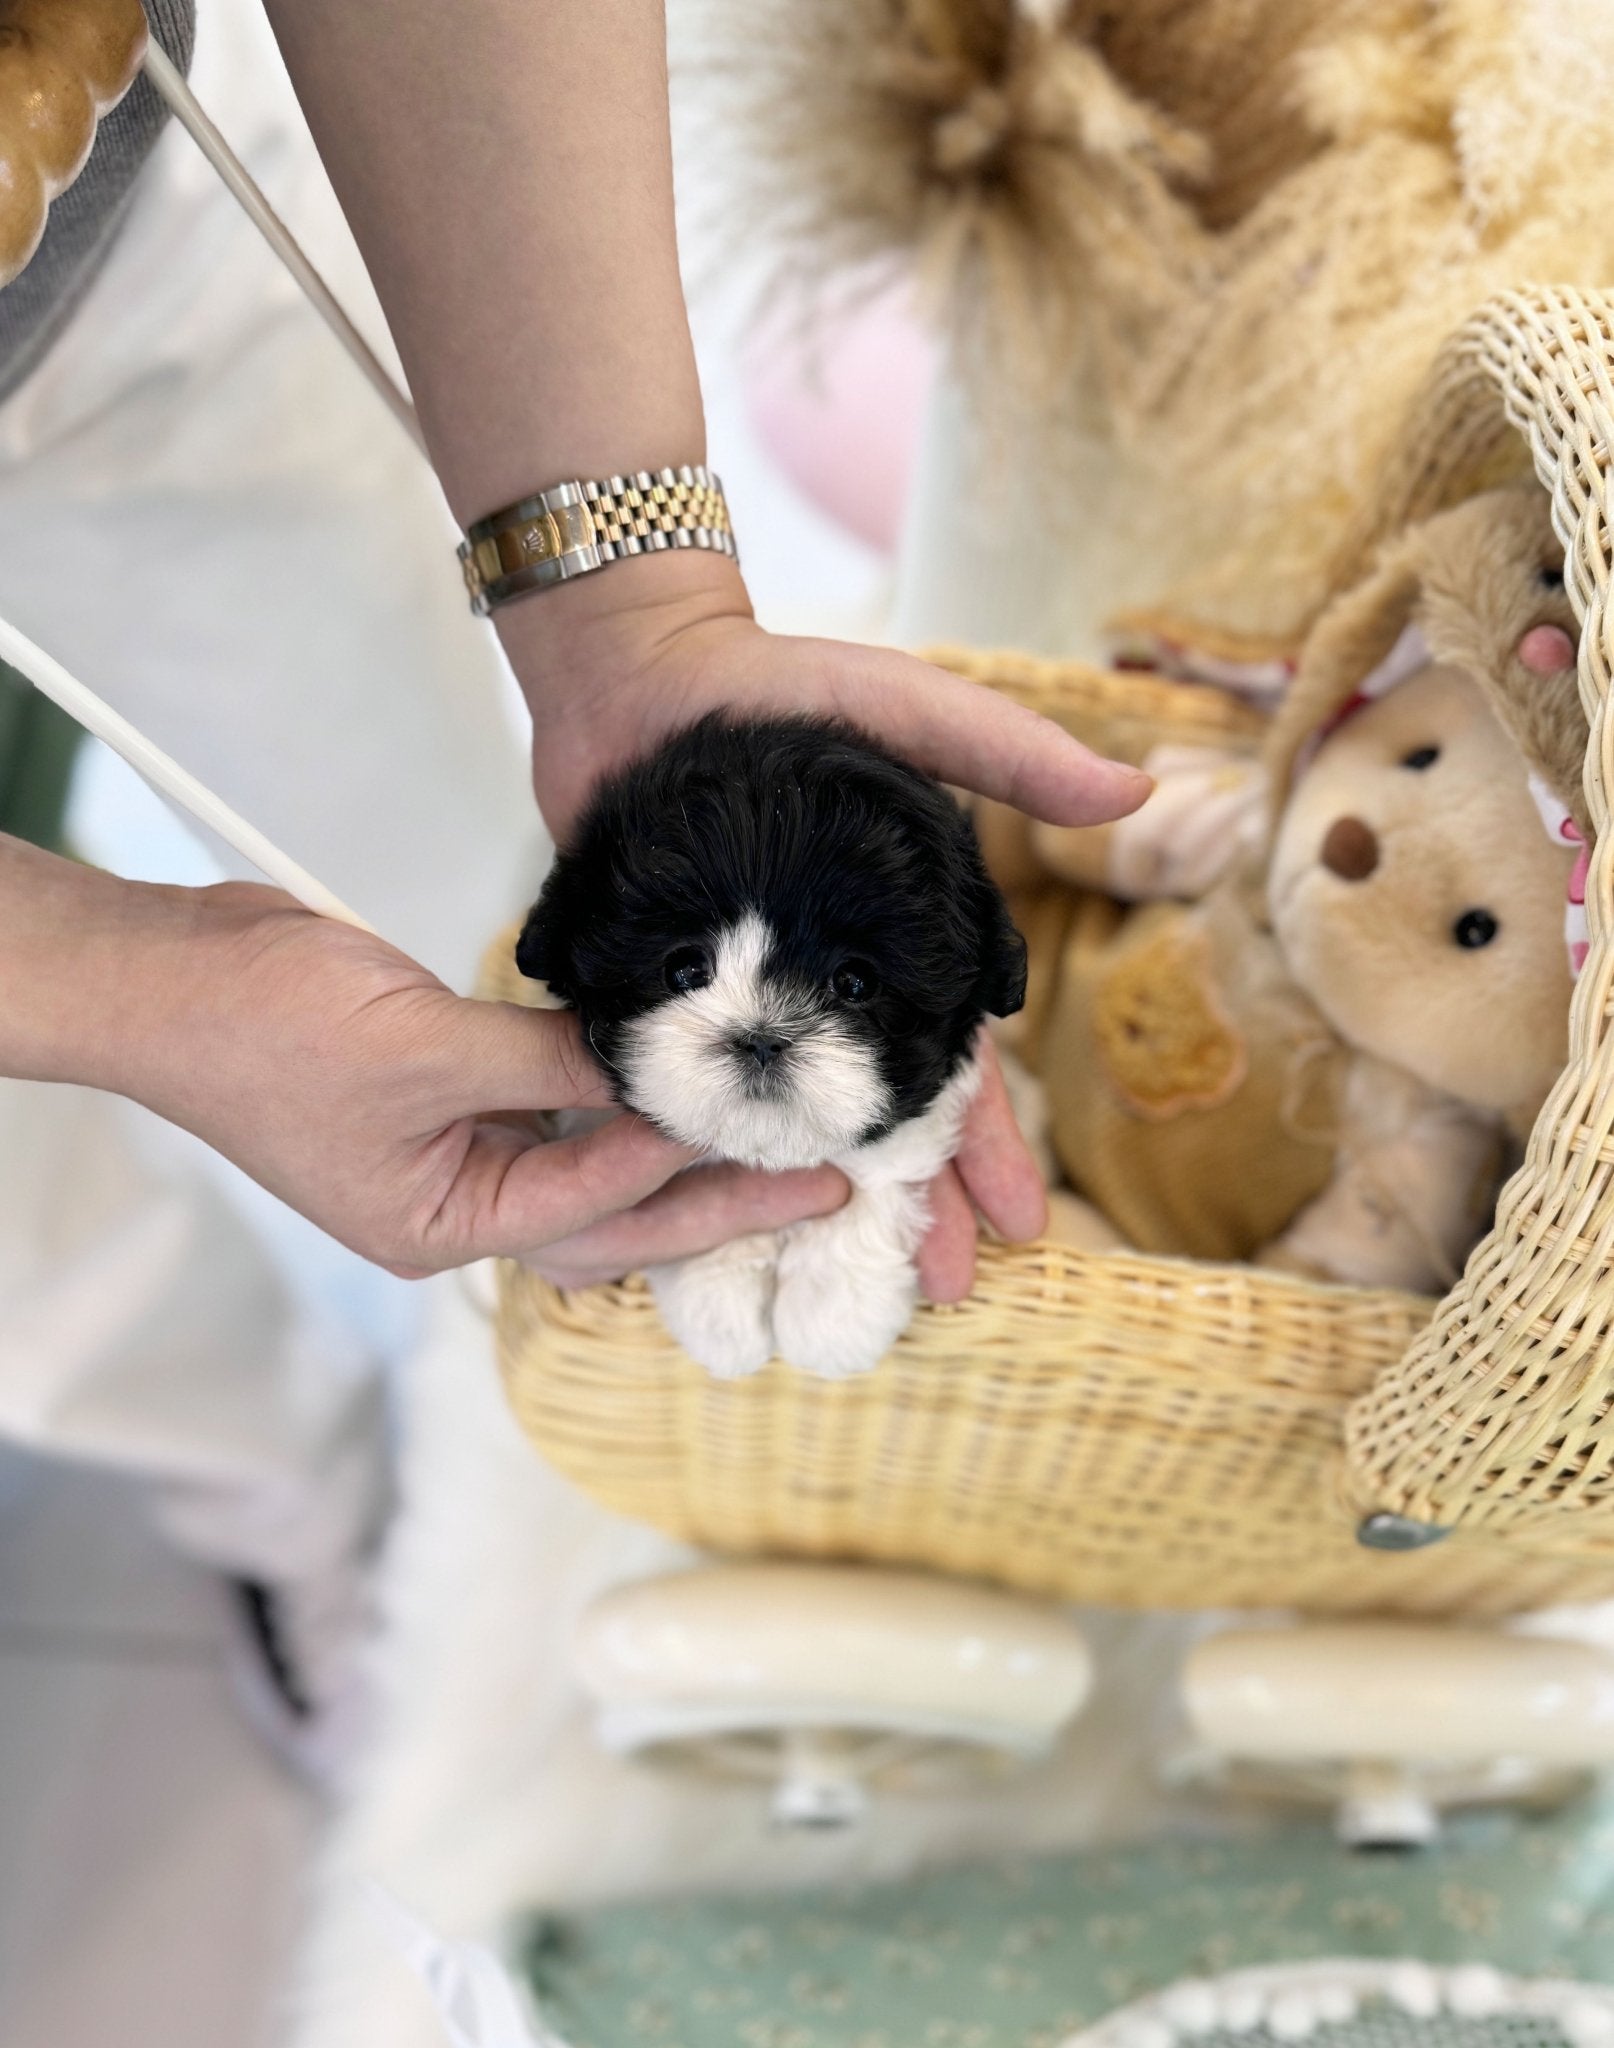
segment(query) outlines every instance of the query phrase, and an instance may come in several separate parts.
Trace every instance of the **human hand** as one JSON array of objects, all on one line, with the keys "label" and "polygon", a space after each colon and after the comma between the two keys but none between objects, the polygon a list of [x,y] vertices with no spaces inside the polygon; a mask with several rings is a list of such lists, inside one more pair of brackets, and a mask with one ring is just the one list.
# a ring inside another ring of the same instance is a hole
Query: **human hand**
[{"label": "human hand", "polygon": [[771,634],[756,623],[736,566],[720,556],[682,553],[639,561],[558,587],[500,613],[500,630],[533,714],[533,777],[540,808],[556,837],[563,839],[597,780],[712,708],[840,716],[949,784],[997,799],[1052,824],[1091,826],[1137,810],[1154,785],[1143,771],[1097,756],[1050,721],[999,694],[898,650]]},{"label": "human hand", "polygon": [[919,1282],[927,1300],[954,1303],[968,1296],[974,1281],[978,1215],[1003,1240],[1022,1243],[1043,1235],[1048,1225],[1048,1198],[1044,1181],[1017,1124],[995,1046],[984,1030],[980,1042],[982,1081],[966,1118],[957,1155],[931,1183],[931,1221],[918,1256]]},{"label": "human hand", "polygon": [[135,891],[143,939],[129,944],[122,1024],[94,1077],[190,1130],[347,1246],[402,1277],[415,1277],[491,1255],[514,1256],[563,1286],[583,1286],[839,1207],[847,1187],[832,1169],[769,1176],[726,1165],[685,1173],[694,1156],[633,1115],[618,1115],[584,1135],[543,1143],[533,1118],[540,1111],[610,1105],[607,1085],[583,1049],[575,1017],[458,998],[421,967],[371,934],[311,914],[274,889],[235,884],[199,891]]}]

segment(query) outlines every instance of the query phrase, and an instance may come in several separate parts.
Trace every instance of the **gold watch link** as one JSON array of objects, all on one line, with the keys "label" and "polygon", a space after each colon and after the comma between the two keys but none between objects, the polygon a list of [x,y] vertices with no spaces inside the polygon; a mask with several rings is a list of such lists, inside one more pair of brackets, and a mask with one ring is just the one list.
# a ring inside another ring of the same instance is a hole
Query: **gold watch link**
[{"label": "gold watch link", "polygon": [[523,499],[472,524],[458,550],[473,610],[482,616],[515,598],[634,555],[677,548],[698,548],[738,559],[721,480],[700,465],[600,479],[567,481]]}]

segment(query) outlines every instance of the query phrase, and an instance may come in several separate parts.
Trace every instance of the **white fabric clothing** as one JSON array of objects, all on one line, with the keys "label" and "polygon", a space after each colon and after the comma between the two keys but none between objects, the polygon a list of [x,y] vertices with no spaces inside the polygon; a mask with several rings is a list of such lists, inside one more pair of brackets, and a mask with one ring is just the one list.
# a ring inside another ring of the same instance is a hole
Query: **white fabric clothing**
[{"label": "white fabric clothing", "polygon": [[[451,522],[430,473],[177,125],[170,125],[144,175],[119,243],[51,354],[0,412],[0,610],[400,945],[462,987],[488,937],[535,889],[544,855],[512,689],[488,627],[471,619],[453,557]],[[0,1431],[33,1446],[136,1471],[156,1483],[166,1526],[212,1561],[272,1578],[316,1569],[373,1519],[382,1459],[376,1395],[377,1303],[385,1286],[206,1151],[127,1104],[77,1091],[0,1082]],[[255,0],[211,0],[201,11],[193,86],[372,339],[385,344],[373,299]],[[215,847],[226,872],[251,874],[233,853]]]},{"label": "white fabric clothing", "polygon": [[348,1556],[375,1529],[383,1500],[382,1434],[375,1360],[356,1333],[296,1298],[258,1239],[223,1193],[151,1119],[86,1090],[0,1082],[0,1435],[28,1449],[124,1470],[151,1480],[156,1519],[183,1549],[235,1575],[278,1581],[319,1574]]}]

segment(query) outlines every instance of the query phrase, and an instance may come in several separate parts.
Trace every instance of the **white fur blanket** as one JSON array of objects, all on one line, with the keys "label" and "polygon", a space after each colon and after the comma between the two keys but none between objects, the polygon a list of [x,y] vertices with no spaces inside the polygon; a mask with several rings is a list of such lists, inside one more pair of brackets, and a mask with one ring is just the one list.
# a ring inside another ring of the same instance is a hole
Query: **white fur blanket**
[{"label": "white fur blanket", "polygon": [[[442,2048],[444,2036],[424,1992],[377,1925],[363,1883],[376,1877],[443,1936],[497,1941],[510,1916],[528,1906],[577,1906],[630,1895],[892,1877],[976,1855],[1140,1838],[1190,1817],[1157,1789],[1154,1766],[1171,1728],[1172,1679],[1189,1624],[1167,1618],[1092,1617],[1086,1625],[1101,1672],[1093,1700],[1059,1757],[1017,1779],[966,1795],[884,1800],[864,1828],[839,1836],[781,1836],[768,1830],[762,1791],[611,1759],[596,1746],[570,1674],[568,1646],[577,1616],[605,1585],[660,1570],[686,1556],[662,1538],[605,1514],[549,1470],[518,1433],[499,1390],[487,1324],[468,1300],[466,1281],[436,1281],[429,1335],[407,1384],[401,1512],[385,1566],[385,1631],[379,1652],[384,1724],[318,1871],[290,2029],[290,2048]],[[486,1295],[488,1274],[467,1283]]]}]

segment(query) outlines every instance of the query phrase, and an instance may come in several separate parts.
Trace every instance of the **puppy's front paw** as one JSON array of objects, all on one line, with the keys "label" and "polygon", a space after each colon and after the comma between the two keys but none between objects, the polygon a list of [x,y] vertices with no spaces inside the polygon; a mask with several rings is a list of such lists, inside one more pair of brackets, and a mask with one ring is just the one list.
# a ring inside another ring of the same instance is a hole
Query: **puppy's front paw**
[{"label": "puppy's front paw", "polygon": [[754,1373],[767,1364],[775,1351],[771,1315],[779,1241],[773,1233],[757,1233],[734,1241],[709,1253],[677,1263],[648,1268],[647,1276],[668,1331],[689,1356],[718,1378],[736,1378]]},{"label": "puppy's front paw", "polygon": [[867,1372],[879,1363],[907,1326],[917,1301],[917,1277],[911,1260],[896,1245],[869,1242],[866,1233],[840,1226],[844,1212],[792,1230],[780,1255],[773,1306],[773,1338],[780,1356],[799,1370],[823,1378],[844,1378]]}]

